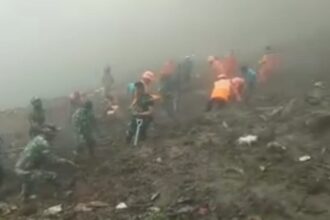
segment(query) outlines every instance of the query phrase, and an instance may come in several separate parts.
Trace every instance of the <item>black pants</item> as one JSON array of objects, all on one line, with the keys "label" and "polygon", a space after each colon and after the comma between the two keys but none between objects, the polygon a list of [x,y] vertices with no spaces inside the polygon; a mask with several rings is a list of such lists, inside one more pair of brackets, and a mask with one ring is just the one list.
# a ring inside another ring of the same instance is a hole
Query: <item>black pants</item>
[{"label": "black pants", "polygon": [[226,101],[222,99],[216,98],[212,98],[214,99],[210,99],[207,103],[206,110],[207,112],[211,111],[217,104],[217,106],[220,110],[222,108],[226,105]]}]

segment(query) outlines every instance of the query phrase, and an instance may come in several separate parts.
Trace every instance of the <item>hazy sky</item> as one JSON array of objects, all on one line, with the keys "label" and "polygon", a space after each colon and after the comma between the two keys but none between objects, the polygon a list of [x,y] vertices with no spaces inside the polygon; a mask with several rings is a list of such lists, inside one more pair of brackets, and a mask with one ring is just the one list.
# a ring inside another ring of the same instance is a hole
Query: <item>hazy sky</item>
[{"label": "hazy sky", "polygon": [[104,66],[108,63],[112,64],[113,70],[117,77],[129,74],[133,75],[149,67],[156,67],[169,57],[179,57],[194,52],[200,59],[209,54],[222,54],[232,48],[239,51],[260,50],[267,44],[279,45],[285,42],[299,40],[305,37],[316,35],[321,31],[329,28],[329,16],[330,0],[134,0],[0,0],[0,95],[0,107],[27,104],[31,96],[36,95],[43,97],[50,97],[67,94],[74,89],[93,87],[97,85]]}]

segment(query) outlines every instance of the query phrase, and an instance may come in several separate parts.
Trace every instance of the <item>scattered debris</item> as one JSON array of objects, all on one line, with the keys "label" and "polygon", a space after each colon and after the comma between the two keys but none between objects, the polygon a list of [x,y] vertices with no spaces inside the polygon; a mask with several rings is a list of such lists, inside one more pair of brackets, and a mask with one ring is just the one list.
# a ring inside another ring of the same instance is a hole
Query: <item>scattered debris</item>
[{"label": "scattered debris", "polygon": [[122,203],[119,203],[116,207],[117,210],[121,210],[129,208],[128,207],[124,202],[120,202]]},{"label": "scattered debris", "polygon": [[75,206],[74,211],[77,212],[91,212],[93,209],[94,208],[88,207],[88,205],[84,203],[79,203]]},{"label": "scattered debris", "polygon": [[6,204],[8,203],[0,202],[0,215],[5,216],[3,215],[7,215],[11,213],[12,213],[12,212],[17,210],[17,206]]},{"label": "scattered debris", "polygon": [[260,165],[262,166],[259,166],[260,171],[265,172],[266,170],[266,166]]},{"label": "scattered debris", "polygon": [[100,201],[92,201],[88,204],[90,207],[97,208],[102,208],[110,206],[108,205],[110,204]]},{"label": "scattered debris", "polygon": [[176,211],[176,214],[185,214],[190,213],[194,211],[194,208],[191,206],[187,205],[181,208]]},{"label": "scattered debris", "polygon": [[229,127],[226,121],[223,121],[222,124],[222,126],[226,129],[230,128]]},{"label": "scattered debris", "polygon": [[301,156],[299,159],[300,162],[303,162],[311,160],[311,156],[307,155],[303,155],[305,156]]},{"label": "scattered debris", "polygon": [[50,207],[44,211],[44,215],[49,216],[57,215],[58,214],[62,212],[63,210],[62,204],[61,204],[54,206]]},{"label": "scattered debris", "polygon": [[251,146],[254,143],[258,141],[258,137],[255,135],[245,135],[247,136],[243,136],[239,138],[237,142],[238,142],[239,145],[247,145]]},{"label": "scattered debris", "polygon": [[271,142],[270,141],[267,145],[267,148],[277,150],[286,151],[287,149],[285,146],[278,142],[274,141]]},{"label": "scattered debris", "polygon": [[244,175],[244,170],[238,167],[229,167],[225,169],[225,172],[236,172],[242,175]]},{"label": "scattered debris", "polygon": [[157,192],[153,194],[150,199],[152,201],[154,201],[159,198],[160,194],[161,193]]},{"label": "scattered debris", "polygon": [[157,163],[162,163],[162,158],[160,157],[159,156],[156,160]]},{"label": "scattered debris", "polygon": [[259,216],[255,215],[251,216],[250,216],[246,219],[249,220],[261,220],[263,219]]},{"label": "scattered debris", "polygon": [[156,213],[160,212],[162,210],[158,207],[151,207],[150,206],[149,211]]}]

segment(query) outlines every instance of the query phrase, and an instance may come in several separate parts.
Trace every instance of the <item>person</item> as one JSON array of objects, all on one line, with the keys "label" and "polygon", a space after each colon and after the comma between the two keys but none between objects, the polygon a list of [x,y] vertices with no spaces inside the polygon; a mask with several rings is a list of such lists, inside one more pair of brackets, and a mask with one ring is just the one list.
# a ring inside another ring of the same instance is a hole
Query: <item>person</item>
[{"label": "person", "polygon": [[243,96],[245,91],[245,82],[244,78],[237,76],[231,79],[232,89],[232,97],[234,101],[241,102],[243,100]]},{"label": "person", "polygon": [[220,58],[213,56],[209,56],[208,59],[207,59],[210,66],[212,72],[215,78],[216,81],[218,77],[218,76],[225,73],[224,69],[223,60],[220,59]]},{"label": "person", "polygon": [[132,114],[131,120],[129,124],[129,128],[127,133],[127,137],[126,139],[127,143],[131,143],[132,139],[136,134],[137,129],[138,125],[137,120],[140,119],[142,120],[142,123],[139,135],[139,140],[145,140],[147,137],[147,131],[149,126],[153,119],[152,115],[153,111],[154,100],[152,96],[148,94],[143,83],[138,81],[135,85],[136,94],[136,98],[132,103],[130,107]]},{"label": "person", "polygon": [[214,81],[214,87],[209,100],[207,104],[206,109],[207,112],[212,110],[212,108],[216,105],[218,105],[219,108],[223,108],[228,102],[231,96],[232,92],[232,86],[231,81],[226,75],[222,74],[221,73],[218,77],[218,79],[215,83]]},{"label": "person", "polygon": [[142,75],[141,80],[140,80],[143,84],[145,88],[145,91],[148,92],[149,92],[151,83],[155,80],[155,74],[153,72],[149,71],[145,71]]},{"label": "person", "polygon": [[254,91],[257,83],[257,72],[253,69],[247,66],[242,66],[241,69],[241,74],[245,81],[246,85],[246,94],[248,98],[249,98]]},{"label": "person", "polygon": [[224,74],[228,77],[235,77],[237,73],[238,67],[237,68],[238,63],[233,51],[232,51],[224,58],[223,65],[223,74]]},{"label": "person", "polygon": [[31,99],[31,104],[33,108],[32,111],[29,116],[30,128],[29,133],[31,138],[35,137],[36,136],[41,133],[42,130],[45,125],[45,119],[46,121],[45,112],[41,99],[37,97],[35,97]]},{"label": "person", "polygon": [[178,73],[181,74],[181,78],[183,82],[189,83],[191,79],[193,70],[193,64],[192,55],[190,56],[186,56],[182,62],[179,65],[178,70],[179,68]]},{"label": "person", "polygon": [[104,94],[105,96],[110,95],[111,95],[114,83],[115,83],[115,81],[111,71],[111,67],[109,66],[107,66],[104,70],[103,78],[102,79],[102,83],[104,90]]},{"label": "person", "polygon": [[69,98],[70,100],[71,112],[74,113],[78,108],[82,106],[83,102],[83,96],[79,91],[75,91],[71,94],[70,94]]},{"label": "person", "polygon": [[267,82],[269,78],[274,72],[277,65],[277,59],[275,54],[270,46],[267,46],[265,49],[265,54],[259,62],[260,67],[259,65],[258,78],[259,82],[263,83]]},{"label": "person", "polygon": [[96,119],[93,112],[93,106],[92,101],[88,100],[81,106],[83,107],[78,108],[71,118],[73,118],[72,120],[74,128],[76,140],[76,149],[73,153],[77,156],[80,152],[84,150],[84,147],[87,147],[90,156],[94,156],[94,150],[96,143],[94,136],[94,131],[96,124]]},{"label": "person", "polygon": [[22,182],[21,195],[24,200],[28,199],[32,191],[35,184],[40,181],[48,181],[58,187],[56,172],[48,171],[43,168],[43,164],[44,165],[49,162],[59,164],[69,164],[75,167],[75,164],[69,160],[59,157],[51,152],[51,144],[55,136],[56,136],[57,130],[55,127],[48,126],[47,128],[43,128],[42,132],[33,138],[25,147],[23,151],[20,155],[16,163],[15,168],[15,173],[21,178]]},{"label": "person", "polygon": [[179,83],[180,78],[178,76],[179,74],[175,72],[175,65],[173,61],[168,61],[165,65],[165,67],[160,72],[159,94],[160,94],[162,101],[162,106],[165,111],[170,118],[175,119],[176,104],[176,100],[179,94],[179,87],[180,81]]}]

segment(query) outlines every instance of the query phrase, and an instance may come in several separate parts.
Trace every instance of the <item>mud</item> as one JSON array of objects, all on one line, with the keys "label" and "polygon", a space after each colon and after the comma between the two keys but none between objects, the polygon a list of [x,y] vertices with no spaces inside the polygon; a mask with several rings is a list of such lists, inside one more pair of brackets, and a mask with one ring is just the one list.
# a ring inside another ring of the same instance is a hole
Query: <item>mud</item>
[{"label": "mud", "polygon": [[[305,97],[308,91],[312,90],[315,76],[310,75],[307,82],[296,75],[286,75],[282,74],[274,78],[268,88],[260,88],[253,98],[247,103],[234,104],[219,112],[203,113],[207,92],[204,87],[208,83],[196,83],[195,89],[186,93],[181,113],[180,122],[170,122],[161,114],[157,113],[155,117],[156,121],[150,132],[150,139],[136,148],[127,146],[124,142],[124,132],[128,114],[124,113],[122,119],[115,122],[103,122],[103,135],[112,137],[110,143],[99,144],[95,159],[81,158],[78,170],[66,167],[55,167],[59,170],[62,187],[55,196],[55,190],[48,186],[42,184],[38,199],[26,204],[20,203],[18,195],[18,182],[14,176],[7,178],[1,190],[1,200],[18,208],[1,217],[4,219],[49,219],[42,214],[46,208],[63,203],[63,211],[52,219],[82,220],[107,219],[125,220],[130,219],[163,220],[167,219],[254,220],[266,219],[270,220],[287,219],[306,220],[310,219],[321,220],[330,219],[329,207],[330,197],[329,179],[330,171],[330,156],[328,128],[329,104],[326,97],[316,106],[306,102]],[[23,110],[10,117],[1,117],[7,122],[0,127],[7,143],[8,161],[6,168],[10,170],[17,154],[26,140],[25,114]],[[59,153],[70,158],[70,148],[73,144],[69,122],[69,113],[65,99],[47,105],[50,109],[48,118],[63,127],[56,149]],[[79,203],[87,203],[93,201],[106,202],[109,206],[86,212],[75,212],[74,207]],[[250,134],[258,136],[258,141],[250,146],[237,144],[238,137]],[[122,202],[128,205],[127,209],[115,210],[115,206]],[[328,81],[324,80],[324,96],[329,93]],[[299,157],[309,155],[312,159],[300,163]],[[291,87],[291,79],[301,86]]]}]

